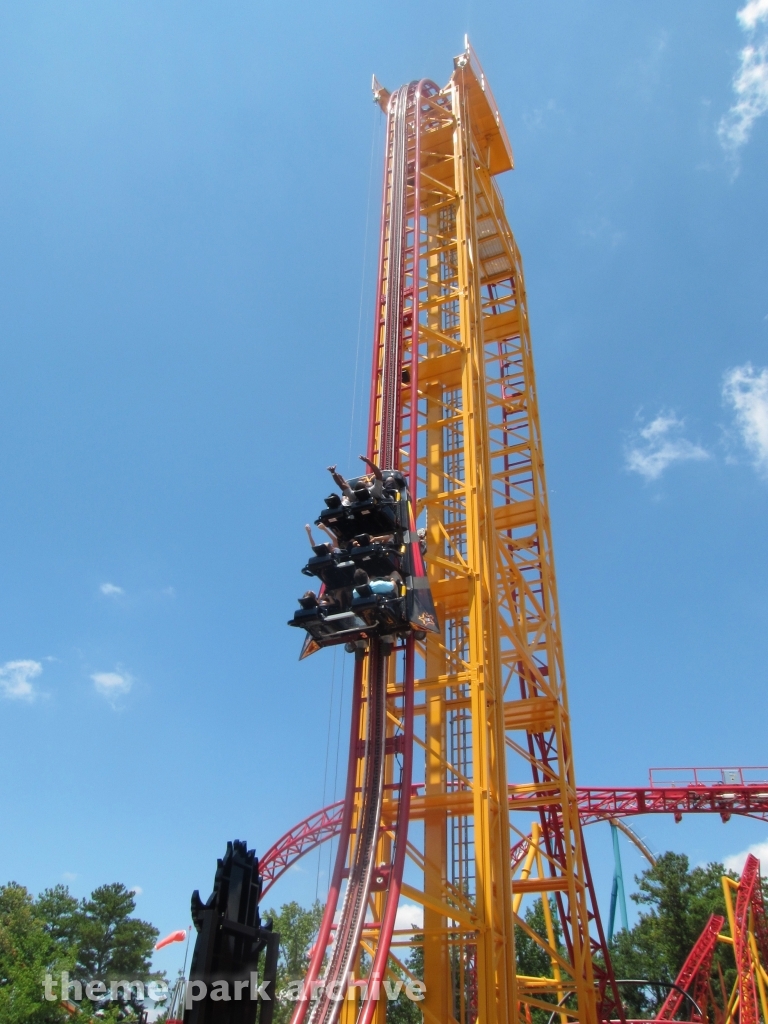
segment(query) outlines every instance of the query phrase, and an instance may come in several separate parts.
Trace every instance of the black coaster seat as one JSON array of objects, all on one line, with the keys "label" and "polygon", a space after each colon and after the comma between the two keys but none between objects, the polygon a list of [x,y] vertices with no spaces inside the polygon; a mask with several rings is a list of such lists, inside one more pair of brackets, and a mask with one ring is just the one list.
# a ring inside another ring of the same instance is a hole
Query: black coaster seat
[{"label": "black coaster seat", "polygon": [[319,606],[315,605],[314,607],[308,608],[304,608],[300,607],[294,614],[293,618],[289,621],[289,625],[310,629],[311,624],[322,621],[322,611]]},{"label": "black coaster seat", "polygon": [[339,537],[341,542],[353,540],[357,535],[365,533],[375,536],[395,533],[398,527],[396,503],[384,500],[375,500],[369,496],[365,501],[356,501],[349,505],[341,504],[337,507],[324,509],[315,521],[317,525],[323,524]]},{"label": "black coaster seat", "polygon": [[383,578],[396,571],[400,573],[402,565],[402,547],[393,542],[383,543],[378,542],[349,548],[346,556],[354,562],[355,567],[364,569],[370,578]]},{"label": "black coaster seat", "polygon": [[335,551],[311,558],[302,570],[303,575],[317,577],[323,582],[328,590],[335,590],[352,586],[352,580],[356,565],[346,551]]},{"label": "black coaster seat", "polygon": [[321,603],[297,609],[289,625],[303,628],[319,643],[339,643],[409,629],[406,598],[397,593],[390,595],[379,595],[372,592],[352,597],[351,589],[346,589],[328,592],[324,596],[335,598],[335,604],[329,607]]},{"label": "black coaster seat", "polygon": [[406,600],[397,594],[391,596],[372,593],[354,597],[351,606],[351,610],[360,617],[378,634],[407,629],[409,624],[406,618]]},{"label": "black coaster seat", "polygon": [[357,639],[369,632],[369,626],[365,619],[352,610],[327,609],[320,605],[307,609],[299,608],[288,624],[305,629],[317,642],[344,642],[349,639]]}]

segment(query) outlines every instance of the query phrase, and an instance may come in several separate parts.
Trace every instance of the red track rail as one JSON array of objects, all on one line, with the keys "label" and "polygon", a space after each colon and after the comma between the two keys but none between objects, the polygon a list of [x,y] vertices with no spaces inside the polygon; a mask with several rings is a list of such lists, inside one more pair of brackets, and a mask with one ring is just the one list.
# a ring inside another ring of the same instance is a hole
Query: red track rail
[{"label": "red track rail", "polygon": [[768,954],[766,939],[766,922],[762,896],[759,861],[751,853],[747,858],[737,891],[735,914],[734,953],[738,975],[739,997],[739,1016],[740,1024],[758,1024],[761,1018],[749,939],[750,917],[754,923],[755,936],[761,959]]},{"label": "red track rail", "polygon": [[[402,677],[393,691],[389,668],[391,644],[372,639],[367,654],[367,688],[361,660],[356,661],[355,704],[344,802],[312,816],[284,837],[262,860],[267,888],[300,856],[334,834],[340,836],[332,880],[319,933],[291,1024],[336,1024],[361,937],[369,897],[373,887],[386,890],[378,931],[378,940],[357,1024],[370,1024],[377,1004],[378,985],[385,976],[404,865],[410,805],[413,732],[414,637],[408,636],[395,650],[404,654]],[[417,371],[414,357],[418,327],[418,289],[413,283],[418,270],[420,133],[424,93],[438,93],[436,85],[423,81],[401,87],[391,98],[387,123],[387,142],[372,375],[368,455],[385,469],[401,469],[410,479],[411,501],[416,501]],[[398,809],[391,842],[383,844],[384,864],[376,864],[382,834],[381,811],[388,768],[394,775]],[[347,881],[332,946],[318,997],[310,1009],[339,904],[344,877]],[[403,367],[406,347],[410,355],[410,397],[403,401]],[[388,737],[388,719],[396,712],[402,716],[400,731]],[[367,721],[365,740],[360,736],[361,710],[364,704]],[[394,764],[397,754],[403,754],[399,768]]]},{"label": "red track rail", "polygon": [[[673,814],[678,822],[685,813],[718,813],[725,822],[734,814],[768,821],[768,783],[736,786],[722,785],[697,785],[670,788],[658,786],[651,788],[596,788],[578,787],[581,822],[585,824],[614,817],[618,818],[649,813]],[[535,801],[517,797],[511,805],[513,811],[536,810]]]},{"label": "red track rail", "polygon": [[[750,784],[736,787],[721,785],[714,786],[692,785],[686,788],[600,788],[582,787],[578,789],[580,816],[583,824],[644,814],[673,814],[677,821],[686,813],[718,813],[725,822],[734,814],[768,821],[768,784]],[[264,854],[260,861],[265,893],[294,863],[326,841],[338,835],[341,829],[344,801],[339,801],[305,818],[282,837]],[[536,801],[516,796],[511,803],[511,810],[537,812]]]},{"label": "red track rail", "polygon": [[725,917],[712,914],[688,956],[676,979],[676,989],[671,989],[657,1016],[656,1021],[673,1021],[680,1008],[686,993],[690,993],[701,1015],[696,1011],[690,1016],[693,1021],[707,1022],[706,1001],[709,994],[709,978],[718,937],[725,923]]}]

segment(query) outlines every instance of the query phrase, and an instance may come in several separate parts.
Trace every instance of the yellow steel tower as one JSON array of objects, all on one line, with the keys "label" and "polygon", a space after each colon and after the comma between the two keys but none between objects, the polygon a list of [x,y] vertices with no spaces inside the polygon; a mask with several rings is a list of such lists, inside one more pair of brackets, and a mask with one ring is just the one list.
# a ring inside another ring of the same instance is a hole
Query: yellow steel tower
[{"label": "yellow steel tower", "polygon": [[[588,926],[592,913],[578,813],[542,443],[522,263],[494,177],[513,167],[512,150],[485,75],[468,43],[447,86],[439,91],[426,81],[378,100],[388,109],[390,137],[396,129],[395,104],[410,102],[406,125],[409,141],[405,249],[411,253],[403,300],[404,340],[400,452],[407,468],[417,445],[418,507],[428,530],[427,564],[443,635],[428,638],[417,659],[423,674],[415,682],[416,742],[424,760],[424,788],[412,799],[409,853],[423,876],[423,886],[403,884],[404,895],[424,905],[425,1019],[497,1022],[518,1019],[522,1002],[541,1006],[542,996],[561,1000],[570,991],[569,1012],[586,1023],[598,1019]],[[515,978],[513,926],[528,927],[513,911],[513,895],[524,894],[556,903],[565,930],[564,952],[551,946],[552,983]],[[545,877],[511,880],[509,850],[530,831],[530,815],[510,832],[508,785],[538,814]],[[381,295],[386,298],[393,198],[384,201]],[[387,155],[386,189],[393,190],[393,143]],[[380,446],[375,405],[371,418],[374,457]]]},{"label": "yellow steel tower", "polygon": [[[559,1017],[594,1024],[601,1012],[616,1015],[605,999],[605,978],[594,978],[590,924],[601,943],[579,822],[545,473],[522,262],[494,178],[513,167],[511,147],[485,76],[468,43],[444,89],[428,81],[414,82],[390,94],[374,82],[376,98],[388,116],[368,445],[369,458],[402,472],[417,500],[417,525],[426,527],[426,564],[441,631],[404,639],[393,654],[374,642],[366,655],[358,652],[345,821],[332,891],[307,983],[317,980],[344,878],[349,879],[326,979],[345,989],[350,968],[360,970],[359,950],[372,957],[372,979],[397,966],[398,946],[422,945],[426,997],[421,1005],[427,1024],[500,1024],[530,1018],[530,1009],[563,1007]],[[546,951],[551,967],[548,979],[516,976],[514,942],[516,924]],[[369,995],[344,1000],[343,1021],[384,1022],[385,1003],[372,1004]],[[423,927],[391,931],[399,894],[423,906]],[[547,937],[534,934],[520,915],[521,901],[543,897]],[[319,1002],[308,1019],[334,1024],[340,1008]],[[376,738],[383,706],[388,739]],[[301,1024],[308,1010],[298,1007],[293,1024]]]}]

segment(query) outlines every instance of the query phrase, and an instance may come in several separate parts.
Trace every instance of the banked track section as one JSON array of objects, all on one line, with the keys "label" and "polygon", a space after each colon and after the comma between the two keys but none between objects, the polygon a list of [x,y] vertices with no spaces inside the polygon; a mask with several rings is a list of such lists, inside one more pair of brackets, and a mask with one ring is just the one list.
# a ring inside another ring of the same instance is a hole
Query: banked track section
[{"label": "banked track section", "polygon": [[[768,821],[768,782],[737,785],[632,787],[578,787],[579,812],[582,825],[648,814],[672,814],[676,819],[685,814],[717,814],[724,822],[734,815]],[[293,864],[342,832],[344,801],[338,801],[305,818],[275,842],[259,861],[264,883],[265,894]],[[520,811],[525,802],[510,798],[510,811]],[[511,857],[516,860],[522,841],[512,848]]]},{"label": "banked track section", "polygon": [[[347,781],[339,831],[340,838],[325,910],[303,988],[290,1024],[337,1024],[346,989],[358,955],[374,882],[384,898],[368,989],[361,1006],[358,1024],[369,1024],[376,1006],[377,984],[385,975],[405,859],[412,766],[414,646],[413,638],[394,644],[388,638],[372,640],[367,651],[356,654]],[[401,423],[399,403],[402,352],[408,164],[407,119],[414,114],[418,133],[417,84],[412,83],[393,94],[387,122],[387,165],[385,169],[381,264],[386,260],[386,292],[379,295],[376,330],[381,309],[384,314],[383,349],[381,355],[380,386],[379,463],[384,468],[399,469]],[[389,784],[399,792],[398,813],[393,836],[382,841],[382,808],[387,777],[387,754],[402,754],[399,782]],[[393,685],[395,658],[403,652],[402,683]],[[320,981],[324,957],[334,928],[335,932],[325,974]],[[338,922],[334,923],[344,877],[347,882]],[[388,720],[399,720],[399,729],[388,737]],[[389,863],[376,864],[381,853]],[[389,232],[385,253],[385,227]]]}]

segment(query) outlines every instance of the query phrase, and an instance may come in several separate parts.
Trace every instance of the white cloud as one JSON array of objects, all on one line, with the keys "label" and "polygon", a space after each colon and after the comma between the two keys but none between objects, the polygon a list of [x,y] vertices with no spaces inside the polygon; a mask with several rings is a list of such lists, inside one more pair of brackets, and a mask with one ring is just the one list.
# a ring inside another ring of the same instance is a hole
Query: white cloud
[{"label": "white cloud", "polygon": [[726,869],[731,870],[739,874],[742,872],[748,855],[752,854],[757,857],[761,864],[761,868],[768,867],[768,839],[764,842],[753,844],[745,850],[735,854],[725,857],[723,862]]},{"label": "white cloud", "polygon": [[395,929],[412,929],[419,930],[423,929],[423,907],[419,905],[410,903],[400,902],[396,912]]},{"label": "white cloud", "polygon": [[649,480],[656,480],[673,463],[683,461],[699,461],[709,458],[709,452],[680,435],[685,421],[678,419],[673,412],[667,414],[661,413],[635,436],[626,452],[626,466],[630,471],[637,472]]},{"label": "white cloud", "polygon": [[103,595],[110,596],[117,596],[125,594],[123,588],[108,582],[107,582],[100,585],[100,591]]},{"label": "white cloud", "polygon": [[133,679],[127,672],[109,672],[95,673],[90,676],[97,691],[108,699],[113,704],[118,697],[129,692],[133,683]]},{"label": "white cloud", "polygon": [[62,872],[62,878],[67,882],[74,882],[78,877],[77,873],[69,872]]},{"label": "white cloud", "polygon": [[[768,367],[758,372],[749,362],[726,372],[723,385],[723,398],[733,407],[737,425],[745,445],[752,455],[755,467],[763,474],[768,476]],[[768,0],[761,1],[768,5]]]},{"label": "white cloud", "polygon": [[34,700],[39,693],[31,682],[42,673],[42,666],[39,662],[30,660],[7,661],[0,669],[0,691],[2,695],[10,699],[20,699],[30,701]]},{"label": "white cloud", "polygon": [[723,116],[718,127],[718,135],[724,148],[734,154],[748,141],[754,122],[768,111],[768,0],[749,0],[737,13],[737,19],[749,38],[747,44],[739,53],[740,64],[732,83],[735,99],[727,114]]},{"label": "white cloud", "polygon": [[750,0],[747,4],[737,12],[737,19],[745,30],[754,30],[760,20],[768,21],[768,0]]},{"label": "white cloud", "polygon": [[130,889],[131,893],[136,896],[139,896],[143,894],[143,888],[139,886],[135,886]]},{"label": "white cloud", "polygon": [[[424,927],[424,907],[416,903],[408,903],[401,899],[397,906],[397,911],[394,916],[394,925],[395,931],[403,931],[410,928],[420,933]],[[341,919],[341,913],[338,909],[334,917],[334,929]],[[373,928],[373,922],[369,921],[365,923]]]}]

